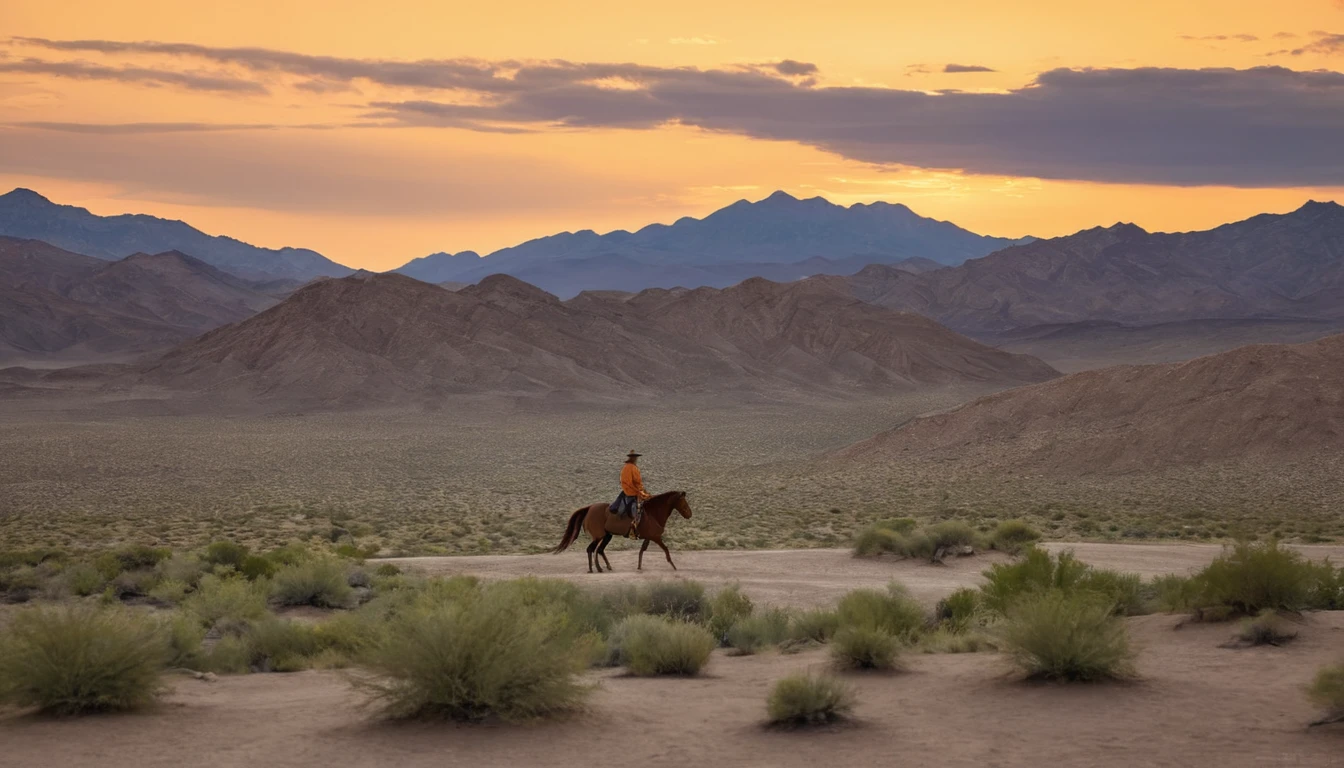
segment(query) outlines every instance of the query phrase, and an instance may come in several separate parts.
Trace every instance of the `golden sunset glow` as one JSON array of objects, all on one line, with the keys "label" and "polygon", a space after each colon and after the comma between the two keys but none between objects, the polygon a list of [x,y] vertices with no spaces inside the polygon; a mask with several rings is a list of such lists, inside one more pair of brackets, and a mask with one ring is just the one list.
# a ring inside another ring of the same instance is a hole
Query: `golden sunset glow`
[{"label": "golden sunset glow", "polygon": [[[1123,219],[1154,230],[1196,230],[1258,213],[1291,211],[1307,199],[1344,199],[1340,182],[1322,174],[1199,175],[1161,180],[1089,168],[1062,168],[1051,179],[985,169],[1036,167],[998,153],[981,168],[940,167],[937,151],[883,146],[878,160],[868,145],[846,152],[844,136],[802,141],[793,114],[771,126],[715,124],[714,91],[705,90],[701,124],[632,116],[595,99],[592,113],[564,122],[511,111],[463,121],[408,113],[406,104],[478,106],[502,94],[311,73],[299,66],[248,63],[251,49],[352,62],[404,63],[473,60],[496,67],[495,84],[523,63],[634,64],[675,80],[682,68],[732,73],[788,61],[816,67],[769,73],[788,93],[857,87],[921,92],[1020,93],[1048,70],[1283,67],[1296,72],[1338,72],[1344,59],[1344,7],[1332,0],[1081,3],[1060,0],[928,2],[544,2],[242,2],[220,4],[6,1],[0,11],[0,188],[31,187],[57,202],[83,206],[99,214],[137,212],[182,219],[206,231],[269,246],[305,246],[352,266],[386,269],[433,251],[491,250],[562,230],[631,228],[709,212],[741,198],[758,199],[777,189],[843,204],[884,199],[985,234],[1054,236]],[[642,83],[617,71],[581,83],[599,94],[638,95]],[[77,42],[191,44],[211,52],[198,53],[70,45]],[[808,118],[824,128],[843,125],[846,115],[811,111]]]}]

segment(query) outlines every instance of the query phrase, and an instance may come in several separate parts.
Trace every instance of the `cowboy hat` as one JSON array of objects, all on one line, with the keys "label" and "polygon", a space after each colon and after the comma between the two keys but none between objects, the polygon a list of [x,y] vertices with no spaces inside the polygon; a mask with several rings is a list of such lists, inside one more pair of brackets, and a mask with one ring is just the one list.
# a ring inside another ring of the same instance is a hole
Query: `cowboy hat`
[{"label": "cowboy hat", "polygon": [[627,458],[633,458],[643,456],[639,453],[634,451],[635,450],[630,450],[627,455]]}]

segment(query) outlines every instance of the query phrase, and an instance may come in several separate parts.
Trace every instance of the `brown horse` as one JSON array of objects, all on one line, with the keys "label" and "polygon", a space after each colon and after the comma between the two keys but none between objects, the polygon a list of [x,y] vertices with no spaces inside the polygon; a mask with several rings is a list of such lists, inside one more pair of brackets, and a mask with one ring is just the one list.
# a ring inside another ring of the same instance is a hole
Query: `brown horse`
[{"label": "brown horse", "polygon": [[[633,522],[628,518],[622,518],[610,513],[608,503],[599,503],[578,509],[571,515],[561,542],[552,552],[557,553],[564,551],[577,539],[581,530],[586,530],[593,540],[587,548],[590,574],[596,561],[598,574],[603,572],[602,561],[606,562],[607,570],[614,570],[605,554],[605,548],[614,535],[625,535]],[[651,540],[662,548],[670,565],[676,570],[668,549],[661,539],[671,514],[675,510],[688,520],[692,517],[692,511],[687,501],[685,491],[670,491],[653,496],[644,502],[642,517],[635,534],[643,540],[639,553],[637,570],[642,570],[642,557]]]}]

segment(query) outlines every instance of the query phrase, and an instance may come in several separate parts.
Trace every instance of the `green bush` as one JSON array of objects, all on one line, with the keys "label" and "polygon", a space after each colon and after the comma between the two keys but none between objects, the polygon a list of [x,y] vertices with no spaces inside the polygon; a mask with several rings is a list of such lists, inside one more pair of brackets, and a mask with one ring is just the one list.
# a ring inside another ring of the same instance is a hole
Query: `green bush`
[{"label": "green bush", "polygon": [[626,618],[613,631],[613,641],[616,645],[615,657],[634,675],[694,675],[704,666],[717,644],[707,630],[693,624],[661,617],[636,615]]},{"label": "green bush", "polygon": [[79,605],[30,609],[18,612],[0,638],[0,702],[56,714],[71,714],[132,709],[152,702],[160,692],[159,675],[169,657],[168,643],[160,623],[118,608],[108,609],[84,603]]},{"label": "green bush", "polygon": [[1155,601],[1158,609],[1165,612],[1175,612],[1188,610],[1194,606],[1198,600],[1199,582],[1188,576],[1172,575],[1155,576],[1150,583],[1150,588],[1155,596]]},{"label": "green bush", "polygon": [[788,638],[790,616],[788,612],[779,608],[769,608],[762,612],[742,619],[732,626],[727,633],[727,645],[740,655],[754,654],[766,648],[779,645]]},{"label": "green bush", "polygon": [[272,581],[272,595],[280,605],[308,605],[331,608],[347,607],[353,599],[353,592],[347,582],[344,563],[331,558],[316,558],[284,567],[277,571]]},{"label": "green bush", "polygon": [[178,553],[159,563],[157,569],[164,580],[181,582],[189,587],[194,587],[206,572],[206,566],[196,555]]},{"label": "green bush", "polygon": [[833,658],[838,666],[851,669],[889,670],[895,668],[900,650],[901,644],[893,635],[879,628],[868,626],[842,625],[832,637],[830,645]]},{"label": "green bush", "polygon": [[325,649],[314,624],[271,617],[252,625],[245,638],[249,654],[249,666],[262,672],[292,672],[310,668],[312,658]]},{"label": "green bush", "polygon": [[892,582],[885,592],[871,589],[859,589],[850,592],[840,600],[836,611],[840,627],[854,627],[875,629],[904,641],[911,641],[927,627],[927,621],[924,609],[900,585]]},{"label": "green bush", "polygon": [[382,563],[375,569],[375,576],[386,577],[401,575],[401,569],[393,563]]},{"label": "green bush", "polygon": [[83,597],[101,593],[107,584],[107,579],[99,569],[88,563],[79,562],[71,565],[65,569],[62,575],[62,581],[71,594]]},{"label": "green bush", "polygon": [[1042,534],[1037,530],[1022,520],[1009,520],[1000,522],[988,536],[989,546],[993,549],[1015,555],[1032,546],[1042,538]]},{"label": "green bush", "polygon": [[1120,615],[1135,616],[1147,613],[1147,601],[1141,577],[1136,574],[1128,574],[1106,569],[1089,568],[1077,587],[1081,589],[1094,592],[1103,595],[1112,603],[1114,611]]},{"label": "green bush", "polygon": [[525,720],[570,711],[581,705],[590,690],[577,677],[587,665],[593,650],[573,637],[554,614],[524,607],[507,600],[488,600],[470,596],[450,603],[422,604],[394,618],[376,647],[371,650],[368,665],[372,674],[358,683],[393,717],[445,717],[462,720],[479,720],[495,717],[505,720]]},{"label": "green bush", "polygon": [[1308,567],[1311,571],[1306,607],[1315,610],[1344,610],[1344,568],[1336,569],[1328,558],[1321,562],[1308,562]]},{"label": "green bush", "polygon": [[152,570],[130,570],[119,573],[111,582],[111,587],[118,597],[124,599],[128,597],[143,597],[149,595],[162,579],[158,573]]},{"label": "green bush", "polygon": [[238,577],[224,579],[213,575],[207,575],[202,577],[196,590],[187,596],[181,604],[184,610],[195,615],[207,627],[222,622],[242,624],[261,619],[267,614],[265,583],[253,583]]},{"label": "green bush", "polygon": [[648,587],[647,596],[644,601],[650,614],[688,621],[701,621],[708,617],[710,610],[703,586],[696,582],[683,580],[658,581]]},{"label": "green bush", "polygon": [[947,520],[926,528],[926,532],[932,543],[935,551],[946,549],[973,545],[976,541],[977,537],[976,533],[970,525],[962,521],[954,520]]},{"label": "green bush", "polygon": [[252,651],[248,642],[243,638],[231,635],[220,638],[207,652],[203,652],[200,664],[201,670],[224,674],[248,674],[251,670]]},{"label": "green bush", "polygon": [[767,699],[767,712],[770,723],[780,725],[811,725],[829,723],[846,716],[853,710],[854,696],[849,686],[832,676],[824,675],[798,674],[782,679],[776,683]]},{"label": "green bush", "polygon": [[219,540],[209,544],[206,548],[203,559],[207,563],[213,566],[230,566],[240,571],[249,553],[248,548],[244,545],[228,540]]},{"label": "green bush", "polygon": [[941,625],[954,631],[961,631],[971,626],[980,609],[981,594],[978,590],[970,588],[960,588],[939,602],[935,610],[935,617]]},{"label": "green bush", "polygon": [[712,635],[721,642],[725,642],[728,631],[737,623],[753,613],[754,605],[750,598],[743,593],[738,585],[734,584],[718,590],[710,601],[709,629]]},{"label": "green bush", "polygon": [[1296,638],[1297,632],[1275,611],[1267,610],[1254,617],[1245,619],[1238,634],[1238,638],[1243,642],[1251,646],[1268,645],[1279,646]]},{"label": "green bush", "polygon": [[1032,548],[1025,551],[1023,557],[1012,563],[992,565],[984,574],[986,582],[981,588],[986,609],[1003,615],[1014,601],[1026,595],[1038,593],[1053,589],[1069,592],[1077,588],[1089,570],[1088,566],[1075,558],[1071,552],[1062,552],[1056,558],[1040,548]]},{"label": "green bush", "polygon": [[1344,719],[1344,663],[1325,667],[1320,670],[1308,690],[1308,695],[1312,702],[1324,710],[1325,715],[1321,722],[1333,721]]},{"label": "green bush", "polygon": [[1130,647],[1123,620],[1113,614],[1111,601],[1102,596],[1085,590],[1072,592],[1054,589],[1028,595],[1012,602],[1001,631],[1004,648],[1018,665],[1031,677],[1060,680],[1083,681],[1123,678],[1132,675],[1134,654]]},{"label": "green bush", "polygon": [[871,526],[860,531],[855,538],[854,549],[854,555],[861,557],[867,557],[885,554],[894,554],[907,557],[910,548],[907,539],[907,535],[893,530],[876,526]]},{"label": "green bush", "polygon": [[839,626],[839,617],[835,611],[823,609],[811,609],[794,614],[791,621],[788,635],[790,640],[798,642],[806,642],[825,643],[829,641]]},{"label": "green bush", "polygon": [[248,579],[254,581],[274,576],[280,566],[276,562],[263,556],[253,555],[247,555],[243,560],[239,568],[239,572]]},{"label": "green bush", "polygon": [[1275,540],[1263,543],[1242,542],[1233,546],[1194,577],[1197,585],[1196,608],[1213,616],[1234,615],[1255,615],[1265,610],[1296,612],[1308,607],[1323,575],[1321,570],[1297,552],[1283,547]]},{"label": "green bush", "polygon": [[154,601],[163,605],[178,605],[184,600],[188,591],[188,585],[183,582],[165,579],[160,581],[149,591],[148,596]]},{"label": "green bush", "polygon": [[169,646],[170,656],[167,666],[193,669],[197,669],[203,664],[204,658],[202,644],[206,631],[197,618],[191,615],[175,612],[165,623]]},{"label": "green bush", "polygon": [[[611,613],[601,601],[588,592],[569,582],[556,579],[539,579],[532,576],[493,583],[484,588],[485,599],[511,601],[528,608],[545,610],[554,613],[563,618],[567,631],[576,636],[592,633],[606,635],[614,622]],[[445,588],[449,594],[462,595],[458,591],[464,584]]]},{"label": "green bush", "polygon": [[947,653],[953,654],[982,652],[998,650],[998,645],[993,637],[981,631],[961,629],[952,629],[945,625],[920,638],[918,646],[922,652],[934,654]]}]

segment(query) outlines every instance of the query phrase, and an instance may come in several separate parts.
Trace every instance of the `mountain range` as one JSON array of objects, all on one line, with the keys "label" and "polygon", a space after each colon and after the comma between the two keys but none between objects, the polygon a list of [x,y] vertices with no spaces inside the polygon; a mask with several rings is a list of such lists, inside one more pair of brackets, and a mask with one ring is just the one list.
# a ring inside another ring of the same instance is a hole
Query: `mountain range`
[{"label": "mountain range", "polygon": [[567,302],[515,278],[498,274],[455,292],[403,276],[366,274],[311,283],[278,305],[247,320],[212,331],[118,377],[122,385],[142,384],[208,395],[214,401],[234,399],[296,407],[340,407],[433,402],[454,394],[645,400],[667,394],[708,393],[748,396],[898,391],[926,385],[969,383],[1003,386],[1047,380],[1058,374],[1036,358],[999,351],[951,332],[922,317],[883,309],[851,298],[843,285],[821,280],[782,285],[757,278],[730,289],[648,290],[630,297],[588,292]]},{"label": "mountain range", "polygon": [[181,342],[218,326],[242,320],[274,305],[278,300],[265,285],[246,281],[177,251],[155,254],[135,254],[113,262],[69,252],[39,241],[0,237],[0,361],[44,359],[86,360],[109,356],[123,357]]},{"label": "mountain range", "polygon": [[1264,214],[1202,232],[1150,233],[1132,224],[1120,224],[1010,247],[959,266],[916,275],[877,264],[866,268],[849,279],[855,296],[881,306],[923,314],[961,332],[982,336],[1038,326],[1100,321],[1136,325],[1210,319],[1344,319],[1344,207],[1332,202],[1309,202],[1289,214]]},{"label": "mountain range", "polygon": [[685,217],[670,225],[652,224],[634,232],[620,230],[601,235],[589,230],[540,238],[481,257],[474,252],[440,253],[416,259],[394,271],[428,282],[474,282],[490,274],[507,273],[565,298],[585,290],[639,290],[649,287],[725,287],[755,276],[786,282],[817,274],[852,274],[870,263],[893,264],[910,271],[923,271],[939,265],[953,265],[1025,241],[983,236],[945,222],[919,216],[904,205],[880,202],[843,207],[819,197],[799,199],[781,191],[757,202],[741,200],[700,219]]},{"label": "mountain range", "polygon": [[345,276],[353,271],[326,258],[317,252],[300,248],[266,249],[228,237],[207,235],[183,222],[139,214],[98,216],[83,208],[56,204],[34,191],[19,188],[0,196],[0,236],[39,240],[72,252],[107,260],[117,260],[136,253],[180,252],[240,277],[255,280],[288,279],[306,281],[319,276]]}]

